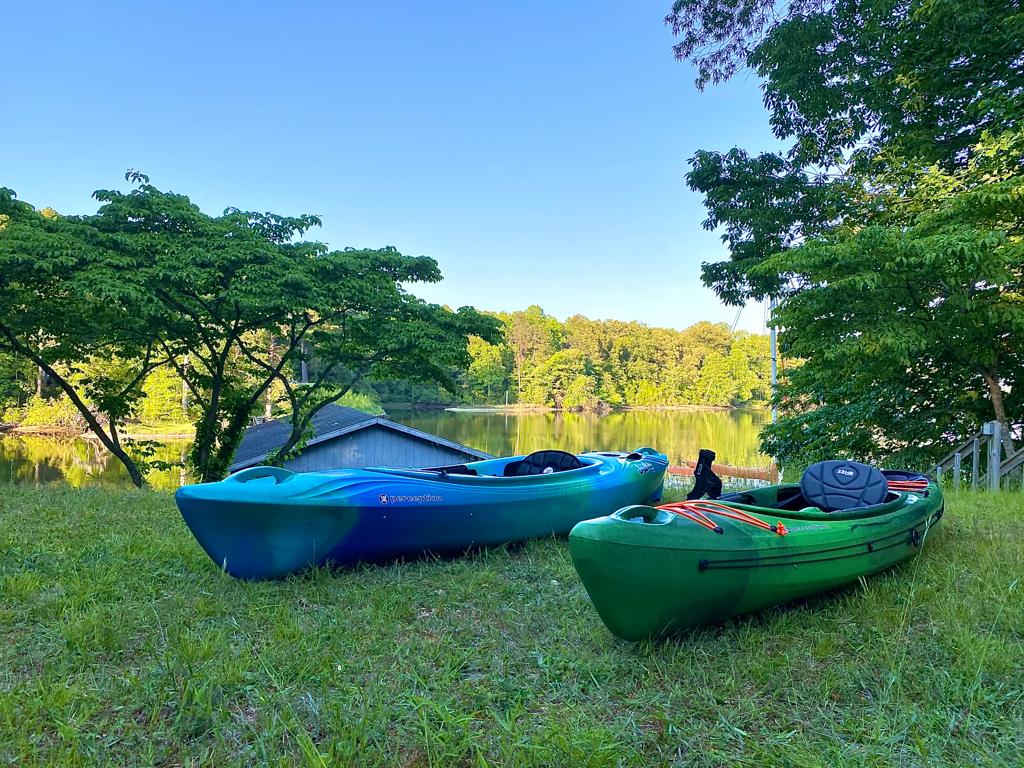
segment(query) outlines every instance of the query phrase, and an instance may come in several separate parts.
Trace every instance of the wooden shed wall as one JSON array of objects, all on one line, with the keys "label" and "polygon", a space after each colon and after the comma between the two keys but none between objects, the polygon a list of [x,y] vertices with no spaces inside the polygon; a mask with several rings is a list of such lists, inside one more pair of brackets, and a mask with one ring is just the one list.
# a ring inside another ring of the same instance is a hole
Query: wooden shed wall
[{"label": "wooden shed wall", "polygon": [[425,441],[382,427],[374,425],[306,448],[302,454],[283,465],[288,469],[299,472],[321,471],[344,468],[360,468],[370,466],[414,467],[427,467],[476,461],[477,457]]}]

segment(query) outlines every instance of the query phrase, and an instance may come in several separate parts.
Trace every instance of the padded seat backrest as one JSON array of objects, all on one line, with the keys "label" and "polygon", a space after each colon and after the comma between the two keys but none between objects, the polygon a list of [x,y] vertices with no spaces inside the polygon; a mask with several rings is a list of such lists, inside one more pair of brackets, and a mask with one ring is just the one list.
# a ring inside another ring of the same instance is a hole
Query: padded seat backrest
[{"label": "padded seat backrest", "polygon": [[505,467],[504,476],[529,476],[547,474],[581,468],[585,466],[578,457],[568,452],[557,450],[545,450],[531,453],[519,461],[510,463]]},{"label": "padded seat backrest", "polygon": [[808,467],[800,481],[801,491],[807,502],[827,512],[851,509],[879,504],[885,501],[888,493],[887,480],[880,470],[865,464],[849,461],[832,460],[818,463]]}]

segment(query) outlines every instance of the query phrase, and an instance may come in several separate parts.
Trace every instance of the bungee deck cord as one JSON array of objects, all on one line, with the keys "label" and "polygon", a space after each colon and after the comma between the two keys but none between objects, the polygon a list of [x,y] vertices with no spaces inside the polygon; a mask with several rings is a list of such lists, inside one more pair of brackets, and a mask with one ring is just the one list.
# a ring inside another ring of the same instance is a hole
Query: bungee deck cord
[{"label": "bungee deck cord", "polygon": [[927,488],[929,482],[925,479],[906,480],[888,480],[888,486],[890,490],[904,492],[924,492]]},{"label": "bungee deck cord", "polygon": [[[661,505],[657,508],[673,512],[719,534],[724,533],[724,529],[709,516],[714,515],[724,517],[771,531],[781,536],[787,535],[789,532],[781,521],[771,524],[746,512],[712,500],[695,499]],[[907,480],[889,480],[888,485],[891,490],[898,492],[923,492],[927,490],[928,481],[924,479],[909,479]]]},{"label": "bungee deck cord", "polygon": [[714,501],[704,500],[689,500],[659,506],[658,508],[676,513],[717,533],[724,533],[724,529],[708,516],[715,515],[731,519],[773,532],[780,536],[786,536],[788,532],[781,520],[771,524],[742,510],[736,509]]}]

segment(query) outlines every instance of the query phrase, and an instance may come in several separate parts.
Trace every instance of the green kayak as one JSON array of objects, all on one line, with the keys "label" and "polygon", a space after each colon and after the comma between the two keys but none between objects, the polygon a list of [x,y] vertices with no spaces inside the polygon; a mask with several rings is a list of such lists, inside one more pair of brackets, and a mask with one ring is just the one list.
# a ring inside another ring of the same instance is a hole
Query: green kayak
[{"label": "green kayak", "polygon": [[636,505],[623,508],[609,516],[581,522],[569,534],[571,558],[590,598],[606,626],[619,637],[634,641],[673,633],[697,625],[712,623],[838,587],[912,558],[935,532],[944,510],[941,488],[928,477],[906,472],[883,471],[853,462],[833,461],[810,467],[800,484],[777,485],[726,495],[714,500],[696,498],[659,507]]}]

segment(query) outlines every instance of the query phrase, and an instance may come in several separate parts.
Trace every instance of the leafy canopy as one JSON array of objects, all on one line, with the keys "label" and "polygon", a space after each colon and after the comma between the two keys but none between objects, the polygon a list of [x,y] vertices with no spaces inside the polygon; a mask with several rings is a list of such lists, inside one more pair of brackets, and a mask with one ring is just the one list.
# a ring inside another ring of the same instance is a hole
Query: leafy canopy
[{"label": "leafy canopy", "polygon": [[[145,376],[160,366],[172,366],[188,388],[195,417],[196,437],[190,460],[201,481],[222,478],[258,403],[274,391],[283,392],[293,427],[279,459],[303,444],[313,414],[346,394],[362,377],[398,377],[452,384],[452,370],[468,365],[467,337],[495,338],[497,322],[468,308],[452,311],[414,297],[404,286],[441,279],[435,260],[403,255],[393,248],[333,250],[301,237],[320,221],[314,216],[286,216],[229,209],[219,216],[205,214],[184,195],[158,190],[144,175],[130,171],[131,191],[101,190],[95,194],[102,205],[94,216],[66,217],[41,215],[6,189],[0,195],[0,271],[0,348],[47,367],[107,447],[114,451],[141,485],[141,472],[118,443],[118,425],[138,412]],[[310,383],[296,383],[302,362],[314,362],[315,377]],[[61,365],[78,376],[60,375]]]},{"label": "leafy canopy", "polygon": [[[467,336],[471,333],[492,338],[497,324],[467,307],[455,312],[425,302],[407,292],[403,285],[439,281],[441,274],[434,259],[403,255],[393,248],[328,250],[323,244],[299,239],[320,220],[311,215],[294,217],[229,209],[221,216],[207,216],[185,196],[161,191],[139,175],[132,192],[102,191],[96,195],[104,204],[90,223],[101,231],[132,234],[124,240],[123,257],[133,262],[133,280],[150,301],[139,310],[151,316],[157,343],[185,381],[201,411],[191,460],[203,481],[224,475],[255,407],[273,384],[280,384],[286,395],[293,431],[277,457],[282,459],[304,443],[313,414],[341,397],[366,375],[450,382],[450,368],[468,365]],[[310,384],[295,384],[301,360],[316,359],[318,374]]]},{"label": "leafy canopy", "polygon": [[721,230],[731,258],[703,266],[702,279],[730,304],[773,296],[781,301],[774,320],[782,329],[782,352],[807,359],[806,365],[790,372],[779,393],[784,417],[765,434],[769,449],[782,458],[816,458],[840,453],[867,458],[894,456],[921,464],[976,428],[979,420],[995,417],[1007,424],[1020,417],[1021,330],[1024,140],[1024,17],[1020,2],[929,0],[797,0],[782,4],[757,0],[679,0],[666,20],[680,37],[676,55],[695,61],[701,88],[749,66],[764,80],[765,101],[775,135],[791,141],[789,151],[752,156],[740,149],[697,152],[686,180],[706,196],[706,228]]},{"label": "leafy canopy", "polygon": [[[38,212],[8,189],[0,189],[0,351],[39,367],[74,404],[93,433],[124,464],[136,485],[143,482],[138,460],[121,441],[117,426],[135,411],[142,396],[141,383],[161,362],[154,340],[155,330],[147,318],[136,311],[146,298],[139,286],[123,278],[132,267],[121,254],[122,234],[98,231],[81,217],[62,217],[48,209]],[[97,359],[109,361],[107,366],[88,366],[86,362]]]}]

